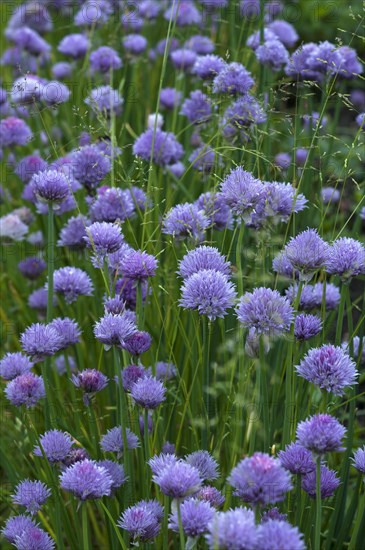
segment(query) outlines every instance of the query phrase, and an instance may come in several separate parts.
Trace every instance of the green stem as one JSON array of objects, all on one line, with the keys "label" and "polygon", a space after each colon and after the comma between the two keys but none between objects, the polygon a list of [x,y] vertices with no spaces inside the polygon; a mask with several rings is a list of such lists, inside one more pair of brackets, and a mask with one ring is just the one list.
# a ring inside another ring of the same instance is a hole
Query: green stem
[{"label": "green stem", "polygon": [[203,345],[205,361],[203,364],[203,368],[202,387],[204,407],[205,419],[205,427],[203,430],[203,449],[208,449],[208,445],[210,436],[210,420],[211,416],[210,405],[210,397],[209,393],[210,387],[210,357],[211,335],[211,324],[208,319],[204,318],[202,323],[203,335]]},{"label": "green stem", "polygon": [[182,523],[181,517],[180,502],[181,501],[177,500],[177,511],[179,528],[180,548],[182,550],[186,549],[185,548],[185,541]]},{"label": "green stem", "polygon": [[320,546],[321,524],[322,520],[321,497],[321,458],[319,455],[316,459],[316,512],[315,533],[314,546],[314,550],[320,550]]},{"label": "green stem", "polygon": [[258,375],[259,391],[260,393],[259,404],[261,400],[262,406],[263,416],[264,434],[263,438],[264,444],[264,452],[268,452],[268,447],[271,435],[270,432],[269,411],[268,392],[266,372],[265,353],[264,338],[261,334],[259,344],[259,356]]},{"label": "green stem", "polygon": [[163,529],[163,547],[164,549],[168,549],[168,525],[169,505],[169,497],[165,495],[164,496],[164,508]]},{"label": "green stem", "polygon": [[[285,376],[285,406],[284,417],[283,440],[283,446],[289,443],[291,439],[291,431],[294,424],[293,421],[295,417],[294,404],[295,404],[294,397],[295,397],[293,376],[293,362],[294,328],[294,320],[291,327],[288,349]],[[300,299],[303,287],[303,281],[299,281],[298,292],[294,304],[295,315],[298,310],[300,302]]]},{"label": "green stem", "polygon": [[[53,317],[53,295],[54,283],[53,279],[55,256],[54,214],[54,212],[51,204],[49,204],[48,211],[47,244],[48,279],[47,304],[47,309],[46,320],[47,324],[51,322]],[[53,375],[51,362],[51,358],[47,357],[46,361],[42,363],[41,369],[44,383],[46,396],[45,411],[45,424],[47,431],[56,423],[55,419],[56,415],[54,409],[54,404],[53,400],[57,398],[57,392],[53,391]]]},{"label": "green stem", "polygon": [[145,479],[143,484],[145,488],[146,492],[146,496],[148,497],[149,491],[149,469],[148,462],[150,458],[149,436],[148,425],[148,410],[146,407],[144,410],[144,421],[143,432],[144,438],[145,460]]},{"label": "green stem", "polygon": [[348,287],[344,284],[342,284],[341,291],[341,295],[338,313],[336,328],[335,344],[338,346],[341,344],[342,330],[344,314],[345,305],[346,301],[346,296]]},{"label": "green stem", "polygon": [[356,550],[361,547],[361,540],[363,543],[363,529],[365,521],[365,493],[363,493],[360,498],[359,506],[357,511],[357,515],[352,535],[349,546],[349,550]]},{"label": "green stem", "polygon": [[301,504],[302,504],[301,500],[302,496],[301,481],[301,474],[297,474],[296,479],[296,490],[295,505],[296,509],[295,516],[295,522],[296,526],[300,529],[301,520],[302,514]]},{"label": "green stem", "polygon": [[89,550],[89,546],[88,527],[87,508],[87,505],[84,501],[81,506],[82,514],[82,528],[83,538],[82,536],[83,542],[83,550]]}]

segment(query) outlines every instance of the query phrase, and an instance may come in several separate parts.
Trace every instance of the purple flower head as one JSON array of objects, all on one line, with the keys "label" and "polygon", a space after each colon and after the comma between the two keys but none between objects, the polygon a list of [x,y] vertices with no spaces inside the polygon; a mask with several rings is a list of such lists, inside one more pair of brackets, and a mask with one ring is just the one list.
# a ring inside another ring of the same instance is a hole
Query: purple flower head
[{"label": "purple flower head", "polygon": [[193,466],[198,469],[201,479],[210,481],[216,479],[218,476],[218,464],[216,460],[212,457],[208,451],[203,450],[197,451],[191,453],[185,457],[185,461],[189,464]]},{"label": "purple flower head", "polygon": [[80,296],[91,296],[93,292],[93,285],[91,280],[87,273],[79,268],[67,266],[54,271],[54,290],[55,292],[64,296],[66,303],[71,304]]},{"label": "purple flower head", "polygon": [[193,51],[187,48],[180,48],[175,50],[170,53],[170,58],[173,64],[177,69],[186,71],[187,73],[193,66],[197,58],[197,54]]},{"label": "purple flower head", "polygon": [[202,172],[209,173],[213,169],[216,164],[218,158],[218,163],[220,159],[215,150],[214,150],[209,146],[205,144],[199,147],[190,155],[188,160],[192,164],[193,168]]},{"label": "purple flower head", "polygon": [[361,341],[359,336],[355,336],[353,339],[353,352],[354,356],[357,360],[358,362],[360,359],[360,363],[365,363],[365,337],[363,337]]},{"label": "purple flower head", "polygon": [[179,48],[180,42],[177,38],[170,38],[168,42],[167,39],[163,39],[158,42],[156,48],[156,53],[163,56],[165,51],[166,45],[167,47],[167,52],[171,52]]},{"label": "purple flower head", "polygon": [[322,77],[321,73],[313,69],[313,66],[310,62],[312,56],[317,54],[318,50],[317,44],[311,42],[300,46],[291,56],[285,70],[287,75],[306,80],[311,80],[320,81]]},{"label": "purple flower head", "polygon": [[174,88],[163,88],[162,90],[161,88],[160,99],[160,106],[166,108],[164,109],[172,110],[179,105],[180,102],[183,94]]},{"label": "purple flower head", "polygon": [[290,167],[291,163],[291,156],[289,153],[283,152],[282,153],[278,153],[275,157],[275,165],[283,170],[287,170]]},{"label": "purple flower head", "polygon": [[147,46],[147,39],[143,36],[139,34],[128,34],[122,39],[123,46],[127,52],[133,55],[140,55],[146,50]]},{"label": "purple flower head", "polygon": [[81,448],[72,448],[68,454],[64,459],[62,462],[63,466],[68,467],[76,463],[90,458],[89,455],[85,449]]},{"label": "purple flower head", "polygon": [[[330,469],[322,463],[320,471],[321,471],[320,482],[320,490],[322,499],[331,497],[334,493],[340,483],[340,479],[337,476],[335,471]],[[302,488],[311,498],[316,499],[316,473],[317,472],[313,471],[303,476],[302,481]]]},{"label": "purple flower head", "polygon": [[59,63],[55,63],[52,67],[52,76],[59,80],[61,80],[72,77],[73,68],[73,66],[71,63],[67,62],[57,62]]},{"label": "purple flower head", "polygon": [[13,212],[6,215],[0,218],[0,238],[10,239],[11,240],[20,241],[24,239],[24,237],[28,231],[28,226],[22,221],[18,215]]},{"label": "purple flower head", "polygon": [[155,409],[166,399],[165,395],[166,389],[162,382],[151,376],[147,376],[138,379],[131,387],[130,393],[136,403],[142,407],[148,409]]},{"label": "purple flower head", "polygon": [[45,357],[53,355],[62,348],[62,339],[57,332],[52,326],[38,323],[35,323],[26,329],[21,335],[20,339],[23,350],[31,357],[34,362],[41,362]]},{"label": "purple flower head", "polygon": [[40,481],[33,481],[26,479],[16,486],[14,495],[12,495],[12,502],[25,507],[27,512],[33,515],[37,513],[51,494],[50,489],[45,484]]},{"label": "purple flower head", "polygon": [[142,17],[148,20],[155,19],[159,14],[160,13],[163,6],[158,0],[142,0],[139,5],[139,12]]},{"label": "purple flower head", "polygon": [[109,157],[104,154],[94,145],[87,145],[74,152],[72,158],[74,173],[74,177],[89,191],[97,187],[97,186],[111,170],[111,162]]},{"label": "purple flower head", "polygon": [[21,274],[25,277],[31,280],[37,279],[43,272],[47,266],[46,262],[42,258],[36,257],[29,257],[19,262],[18,267]]},{"label": "purple flower head", "polygon": [[65,349],[69,346],[78,343],[80,340],[81,331],[78,324],[75,320],[74,320],[67,317],[63,318],[57,318],[52,321],[49,325],[50,327],[54,328],[59,335],[61,339],[62,343],[62,347],[59,349]]},{"label": "purple flower head", "polygon": [[3,535],[10,543],[14,543],[17,538],[21,537],[22,533],[30,528],[37,527],[33,519],[27,515],[19,515],[17,516],[13,516],[8,519],[1,531]]},{"label": "purple flower head", "polygon": [[42,159],[39,155],[34,154],[22,158],[18,163],[15,169],[16,175],[21,179],[23,183],[28,183],[32,179],[33,175],[46,169],[48,165],[46,161]]},{"label": "purple flower head", "polygon": [[365,130],[365,112],[363,112],[356,116],[356,122],[360,129]]},{"label": "purple flower head", "polygon": [[75,59],[79,59],[84,57],[90,45],[88,38],[82,34],[71,34],[64,37],[61,41],[58,46],[58,51],[65,55],[70,56]]},{"label": "purple flower head", "polygon": [[41,34],[51,31],[53,27],[51,14],[43,4],[34,1],[30,1],[16,7],[13,12],[11,17],[8,22],[7,29],[10,32],[25,26],[34,30]]},{"label": "purple flower head", "polygon": [[289,471],[293,474],[299,474],[303,475],[315,470],[315,463],[312,454],[309,450],[298,443],[294,442],[286,446],[285,450],[279,452],[278,457],[283,467]]},{"label": "purple flower head", "polygon": [[115,315],[118,315],[126,311],[126,307],[125,302],[118,296],[114,296],[116,297],[105,297],[104,300],[104,309],[105,313],[111,313]]},{"label": "purple flower head", "polygon": [[341,197],[340,191],[332,187],[323,187],[321,191],[321,196],[323,203],[327,205],[331,203],[334,204],[339,202]]},{"label": "purple flower head", "polygon": [[285,548],[292,550],[305,550],[306,547],[303,541],[303,535],[299,532],[298,528],[285,521],[272,519],[261,524],[258,528],[258,541],[257,548],[260,549],[270,548],[270,550],[282,550]]},{"label": "purple flower head", "polygon": [[165,382],[172,379],[176,377],[177,373],[177,369],[175,365],[173,363],[158,361],[155,366],[156,376],[157,380],[163,381]]},{"label": "purple flower head", "polygon": [[128,218],[131,217],[135,210],[135,206],[129,191],[115,188],[107,188],[101,192],[100,188],[96,200],[90,205],[90,217],[93,222],[114,222],[118,220],[123,221]]},{"label": "purple flower head", "polygon": [[[110,117],[112,113],[119,115],[121,114],[124,101],[117,90],[108,85],[100,86],[91,90],[90,95],[83,101],[91,107],[96,114],[103,113],[105,116]],[[98,168],[100,172],[106,171],[101,180],[110,169],[106,170],[107,167],[106,162],[103,163],[97,158]],[[87,147],[95,147],[100,153],[100,149],[95,145],[90,145]],[[91,166],[89,178],[92,176],[92,171]],[[90,157],[90,149],[88,152],[92,163],[92,154]],[[109,156],[104,154],[107,158]],[[82,164],[80,168],[82,171]]]},{"label": "purple flower head", "polygon": [[321,319],[317,316],[308,314],[300,314],[295,318],[294,329],[294,333],[295,337],[299,340],[306,340],[311,338],[319,334],[322,329],[322,323]]},{"label": "purple flower head", "polygon": [[20,535],[15,537],[14,544],[18,550],[53,550],[55,547],[55,543],[48,533],[36,526],[30,526],[22,531]]},{"label": "purple flower head", "polygon": [[26,123],[22,119],[12,116],[1,120],[0,125],[0,144],[2,147],[19,146],[26,145],[29,141],[33,135],[32,131]]},{"label": "purple flower head", "polygon": [[[170,132],[165,132],[157,128],[155,133],[153,129],[148,129],[138,137],[133,146],[133,154],[138,156],[149,163],[152,155],[152,161],[161,166],[173,164],[180,160],[183,155],[183,147],[177,140],[174,134]],[[153,148],[153,155],[152,152],[152,146]]]},{"label": "purple flower head", "polygon": [[185,100],[183,104],[181,109],[180,114],[185,115],[189,121],[194,124],[200,124],[208,121],[211,116],[211,105],[207,95],[203,93],[199,90],[194,90],[196,91],[191,92],[189,98]]},{"label": "purple flower head", "polygon": [[214,193],[208,192],[202,194],[195,202],[196,206],[203,211],[209,220],[209,225],[218,231],[222,231],[226,229],[231,229],[233,224],[233,217],[230,209],[224,200],[221,193]]},{"label": "purple flower head", "polygon": [[192,69],[192,73],[196,75],[200,78],[204,80],[212,80],[225,68],[226,64],[224,60],[220,57],[215,55],[204,55],[197,58]]},{"label": "purple flower head", "polygon": [[13,353],[7,353],[0,361],[0,375],[3,379],[8,380],[12,380],[18,376],[29,372],[33,366],[33,364],[28,357],[19,352]]},{"label": "purple flower head", "polygon": [[[249,36],[246,43],[248,47],[255,51],[260,45],[261,43],[261,38],[260,31],[258,31]],[[277,37],[275,33],[266,27],[264,29],[264,42],[277,39]]]},{"label": "purple flower head", "polygon": [[120,269],[120,265],[122,260],[126,254],[133,250],[128,244],[124,243],[123,243],[121,247],[115,252],[108,254],[107,259],[108,267],[113,276],[115,276],[119,273]]},{"label": "purple flower head", "polygon": [[97,257],[103,258],[105,254],[109,254],[117,251],[122,246],[124,239],[120,226],[114,223],[102,222],[95,222],[86,228],[87,237],[85,239],[87,246],[93,250]]},{"label": "purple flower head", "polygon": [[269,66],[273,71],[279,71],[282,67],[288,63],[289,59],[289,54],[285,46],[277,39],[276,39],[266,41],[258,47],[255,51],[256,56],[258,60],[261,64]]},{"label": "purple flower head", "polygon": [[357,275],[365,273],[365,248],[363,244],[355,239],[343,237],[338,239],[330,246],[327,259],[326,260],[325,269],[327,273],[339,275],[344,282],[348,281]]},{"label": "purple flower head", "polygon": [[126,509],[121,516],[117,524],[122,529],[127,530],[130,534],[134,541],[146,542],[156,537],[159,533],[161,527],[160,522],[160,510],[158,511],[158,515],[156,515],[156,505],[151,503],[156,501],[140,501],[140,502]]},{"label": "purple flower head", "polygon": [[[207,531],[209,522],[213,519],[215,512],[214,508],[206,501],[195,498],[188,498],[180,505],[181,521],[184,533],[190,537],[198,537]],[[179,532],[179,523],[177,510],[169,516],[169,528],[176,532]]]},{"label": "purple flower head", "polygon": [[[108,430],[106,434],[102,437],[100,441],[100,445],[101,449],[105,452],[112,452],[117,453],[118,458],[121,455],[124,449],[122,434],[122,426],[117,426],[113,428]],[[128,449],[134,449],[139,447],[139,441],[137,436],[127,428],[126,431],[127,439],[127,443]]]},{"label": "purple flower head", "polygon": [[[304,286],[301,294],[299,307],[306,310],[310,310],[314,308],[321,308],[323,299],[323,294],[325,290],[325,304],[327,310],[335,309],[338,305],[340,301],[340,293],[338,287],[331,283],[327,283],[325,289],[324,288],[323,283],[318,282],[314,285],[308,285]],[[292,304],[294,302],[298,292],[298,285],[290,286],[286,291],[286,296]]]},{"label": "purple flower head", "polygon": [[178,179],[182,177],[182,176],[185,172],[185,167],[183,163],[181,162],[177,162],[177,163],[169,165],[167,168],[168,172]]},{"label": "purple flower head", "polygon": [[110,15],[113,13],[113,9],[109,0],[97,0],[97,2],[94,0],[86,0],[83,4],[80,9],[75,15],[74,20],[74,24],[78,26],[93,27],[101,26],[105,24],[108,20]]},{"label": "purple flower head", "polygon": [[203,211],[199,209],[197,205],[188,203],[183,203],[171,208],[165,216],[162,231],[163,233],[172,235],[176,238],[180,239],[188,237],[195,241],[202,241],[204,237],[204,233],[209,225],[209,221]]},{"label": "purple flower head", "polygon": [[123,344],[123,348],[127,350],[131,355],[136,356],[141,355],[149,349],[152,343],[152,339],[149,333],[145,331],[140,331],[136,330],[129,337],[124,340]]},{"label": "purple flower head", "polygon": [[172,443],[166,440],[162,447],[162,452],[163,454],[167,454],[174,455],[175,453],[176,447],[175,449],[175,444]]},{"label": "purple flower head", "polygon": [[338,68],[338,76],[343,78],[350,79],[355,79],[358,75],[363,73],[363,68],[361,62],[358,60],[356,50],[348,46],[341,46],[337,51],[340,57],[340,65],[336,68]]},{"label": "purple flower head", "polygon": [[110,460],[103,460],[96,463],[105,469],[108,473],[112,480],[112,485],[110,489],[115,490],[122,486],[126,482],[128,478],[125,474],[123,466],[114,461]]},{"label": "purple flower head", "polygon": [[236,95],[239,94],[243,94],[249,91],[254,84],[254,81],[250,73],[242,64],[235,62],[226,65],[213,80],[213,93]]},{"label": "purple flower head", "polygon": [[192,36],[185,42],[184,47],[191,49],[193,51],[199,55],[204,55],[209,54],[213,52],[215,48],[213,41],[209,37],[198,34]]},{"label": "purple flower head", "polygon": [[[131,310],[135,310],[137,301],[137,286],[135,283],[135,281],[128,278],[122,277],[116,281],[115,287],[115,291],[125,303],[126,307]],[[148,281],[143,281],[139,283],[139,287],[141,292],[142,304],[145,304],[146,299],[148,290]]]},{"label": "purple flower head", "polygon": [[188,0],[181,0],[178,4],[175,3],[164,12],[164,18],[168,21],[176,21],[176,26],[181,27],[199,24],[201,21],[202,17],[196,6],[192,2]]},{"label": "purple flower head", "polygon": [[89,499],[97,499],[103,496],[110,496],[113,481],[107,470],[99,465],[94,461],[86,459],[69,466],[60,476],[60,487],[63,489],[72,493],[82,501]]},{"label": "purple flower head", "polygon": [[273,520],[280,521],[286,521],[287,519],[287,514],[282,514],[277,507],[274,507],[270,508],[262,514],[261,519],[261,523],[265,523],[265,522]]},{"label": "purple flower head", "polygon": [[156,455],[149,460],[148,463],[154,475],[157,476],[161,475],[165,469],[173,465],[178,461],[177,456],[173,453],[161,453],[160,455]]},{"label": "purple flower head", "polygon": [[321,455],[328,452],[344,450],[341,446],[341,441],[347,431],[338,421],[335,417],[327,414],[317,414],[299,423],[296,431],[298,443],[316,454]]},{"label": "purple flower head", "polygon": [[181,460],[177,460],[164,467],[160,473],[153,475],[153,480],[160,488],[162,493],[173,498],[181,499],[198,491],[201,485],[201,479],[198,470],[194,467]]},{"label": "purple flower head", "polygon": [[227,140],[231,140],[238,136],[245,143],[249,137],[248,130],[252,125],[262,123],[266,121],[266,114],[258,101],[249,93],[245,93],[230,105],[228,107],[224,113],[221,123],[222,131],[224,136]]},{"label": "purple flower head", "polygon": [[310,128],[314,130],[319,129],[321,129],[326,126],[328,120],[326,116],[321,117],[321,114],[318,112],[312,112],[312,115],[305,114],[302,118],[303,118],[303,125],[306,130],[309,130]]},{"label": "purple flower head", "polygon": [[348,354],[342,347],[338,347],[328,344],[320,347],[311,349],[298,366],[294,367],[299,375],[323,389],[336,395],[342,395],[346,387],[354,384],[358,375],[355,363]]},{"label": "purple flower head", "polygon": [[211,521],[208,526],[208,532],[206,539],[210,550],[215,550],[216,548],[230,550],[254,550],[257,548],[258,534],[253,511],[243,507],[238,507],[224,512],[217,512]]},{"label": "purple flower head", "polygon": [[[153,431],[153,422],[152,413],[150,412],[148,412],[148,416],[147,425],[148,432],[150,435]],[[142,437],[144,436],[145,422],[144,414],[143,416],[142,413],[139,417],[139,424],[140,432]]]},{"label": "purple flower head", "polygon": [[[67,373],[68,372],[67,363],[65,357],[65,355],[59,355],[55,360],[55,366],[59,375],[63,375]],[[69,368],[71,372],[76,372],[77,370],[76,363],[75,359],[71,356],[67,355],[67,359]]]},{"label": "purple flower head", "polygon": [[252,293],[247,292],[241,297],[239,305],[237,307],[237,317],[243,326],[250,329],[254,328],[258,334],[266,334],[270,336],[279,336],[288,331],[293,318],[293,309],[288,300],[280,295],[278,291],[263,287],[255,288]]},{"label": "purple flower head", "polygon": [[365,474],[365,446],[361,447],[363,448],[360,448],[355,451],[352,459],[353,465],[359,472]]},{"label": "purple flower head", "polygon": [[103,46],[90,53],[90,66],[93,72],[107,73],[111,70],[117,70],[122,66],[122,62],[118,54],[114,49],[107,46]]},{"label": "purple flower head", "polygon": [[50,463],[55,463],[63,461],[69,454],[72,448],[73,444],[72,440],[68,433],[55,429],[46,432],[40,436],[40,442],[41,446],[35,446],[33,452],[35,456],[41,457],[45,456]]},{"label": "purple flower head", "polygon": [[124,277],[127,277],[135,281],[140,281],[148,278],[154,276],[158,263],[155,257],[145,252],[132,250],[124,255],[120,263],[120,270]]},{"label": "purple flower head", "polygon": [[337,72],[339,67],[342,65],[342,58],[338,48],[333,44],[327,41],[325,41],[318,44],[317,48],[312,51],[307,61],[309,69],[316,73],[323,75],[327,74],[331,75]]},{"label": "purple flower head", "polygon": [[198,499],[209,502],[209,504],[215,508],[218,508],[224,504],[225,498],[219,490],[212,486],[207,485],[202,487],[196,495]]},{"label": "purple flower head", "polygon": [[106,387],[108,382],[108,378],[104,374],[99,371],[95,369],[84,369],[84,370],[75,375],[76,374],[72,375],[72,381],[75,386],[82,389],[84,393],[84,403],[86,406],[90,404],[90,397],[95,393],[100,391]]},{"label": "purple flower head", "polygon": [[68,87],[64,84],[56,80],[52,80],[47,82],[42,88],[41,99],[48,105],[53,106],[61,104],[66,102],[69,98],[71,93]]},{"label": "purple flower head", "polygon": [[37,402],[45,396],[45,389],[43,380],[41,377],[29,372],[20,375],[11,380],[7,385],[5,389],[5,393],[7,398],[13,405],[18,406],[24,405],[29,408],[37,404]]},{"label": "purple flower head", "polygon": [[24,50],[35,56],[43,54],[47,54],[51,51],[51,47],[38,33],[38,32],[26,26],[23,26],[8,33],[8,37],[15,45]]},{"label": "purple flower head", "polygon": [[242,169],[242,167],[238,167],[232,170],[222,183],[220,191],[223,199],[236,215],[243,217],[244,220],[248,219],[259,201],[264,190],[264,187],[260,180],[256,179],[252,174]]},{"label": "purple flower head", "polygon": [[233,493],[243,500],[254,505],[260,504],[264,506],[268,504],[275,503],[285,498],[285,493],[291,490],[292,486],[289,473],[283,467],[279,460],[271,457],[267,454],[258,452],[251,457],[248,457],[242,460],[232,471],[228,480],[235,490]]},{"label": "purple flower head", "polygon": [[360,110],[365,107],[365,91],[364,91],[360,89],[352,89],[350,93],[350,98],[352,105]]},{"label": "purple flower head", "polygon": [[[28,305],[33,309],[37,310],[42,313],[46,313],[47,308],[48,304],[48,292],[47,288],[43,287],[34,291],[29,295],[28,300]],[[53,305],[55,306],[57,305],[57,301],[55,296],[53,296]]]},{"label": "purple flower head", "polygon": [[278,40],[288,48],[293,47],[297,41],[298,41],[299,37],[295,29],[291,24],[286,21],[278,19],[270,23],[267,28],[277,36]]},{"label": "purple flower head", "polygon": [[105,345],[109,347],[113,345],[124,346],[126,341],[136,332],[136,326],[125,311],[122,314],[116,315],[109,313],[103,316],[94,326],[94,333],[96,338]]},{"label": "purple flower head", "polygon": [[220,272],[213,269],[202,269],[195,273],[185,280],[181,290],[182,295],[179,304],[182,308],[189,309],[198,310],[200,315],[207,315],[209,320],[213,321],[218,317],[224,317],[227,313],[227,309],[233,306],[236,295],[233,284],[228,280],[227,276]]},{"label": "purple flower head", "polygon": [[306,207],[307,200],[303,194],[297,194],[296,190],[289,183],[269,182],[264,182],[264,187],[263,192],[257,205],[255,210],[252,214],[249,224],[255,227],[260,227],[269,221],[275,224],[281,222],[288,222],[290,215],[294,212],[298,212],[302,210]]},{"label": "purple flower head", "polygon": [[42,99],[43,88],[45,84],[44,80],[35,75],[29,74],[31,75],[22,76],[16,79],[12,85],[11,94],[11,99],[13,103],[24,106],[29,104],[33,104],[38,101],[38,102]]},{"label": "purple flower head", "polygon": [[284,249],[284,253],[295,269],[299,270],[299,278],[307,282],[312,278],[313,274],[324,266],[328,258],[329,246],[319,235],[316,229],[308,229],[291,238],[291,239]]}]

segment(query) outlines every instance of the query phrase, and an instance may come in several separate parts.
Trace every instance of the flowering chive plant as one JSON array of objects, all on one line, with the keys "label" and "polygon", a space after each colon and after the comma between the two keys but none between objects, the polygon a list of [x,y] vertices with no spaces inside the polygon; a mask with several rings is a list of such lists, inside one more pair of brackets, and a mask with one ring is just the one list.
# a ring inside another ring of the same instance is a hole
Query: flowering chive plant
[{"label": "flowering chive plant", "polygon": [[4,503],[0,529],[0,545],[4,550],[125,549],[136,546],[161,550],[329,550],[362,548],[365,492],[364,406],[365,320],[365,227],[363,43],[360,31],[364,15],[361,1],[315,14],[310,3],[263,0],[140,0],[136,2],[107,0],[47,1],[20,0],[3,12],[0,101],[0,255],[1,259],[0,454]]}]

